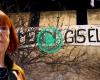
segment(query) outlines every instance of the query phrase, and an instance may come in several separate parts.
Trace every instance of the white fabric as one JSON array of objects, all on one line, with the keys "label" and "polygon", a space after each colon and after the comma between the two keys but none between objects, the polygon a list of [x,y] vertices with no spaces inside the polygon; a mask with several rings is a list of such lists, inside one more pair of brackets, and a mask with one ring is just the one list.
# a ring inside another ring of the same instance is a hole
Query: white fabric
[{"label": "white fabric", "polygon": [[94,0],[91,0],[90,3],[90,4],[93,8],[95,5],[94,4]]}]

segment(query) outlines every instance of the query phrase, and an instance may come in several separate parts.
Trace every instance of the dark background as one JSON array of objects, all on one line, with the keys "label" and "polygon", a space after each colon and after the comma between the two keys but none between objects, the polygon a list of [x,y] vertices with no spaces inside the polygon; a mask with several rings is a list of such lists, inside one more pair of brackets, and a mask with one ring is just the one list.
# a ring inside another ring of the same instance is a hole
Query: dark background
[{"label": "dark background", "polygon": [[95,0],[95,7],[93,8],[90,6],[90,0],[1,0],[0,5],[0,7],[4,10],[8,12],[16,12],[20,11],[24,12],[31,11],[51,11],[66,10],[70,10],[71,8],[71,10],[75,9],[79,9],[88,8],[88,9],[100,8],[100,0]]},{"label": "dark background", "polygon": [[[91,7],[90,2],[90,0],[0,0],[0,9],[6,12],[15,12],[13,13],[18,12],[32,12],[33,14],[31,22],[32,23],[31,26],[36,24],[37,25],[38,20],[39,22],[39,16],[41,11],[61,11],[72,10],[76,10],[77,19],[77,23],[75,24],[81,25],[88,24],[87,21],[87,10],[90,9],[99,9],[100,7],[100,0],[95,0],[95,7]],[[33,18],[34,16],[34,20]]]}]

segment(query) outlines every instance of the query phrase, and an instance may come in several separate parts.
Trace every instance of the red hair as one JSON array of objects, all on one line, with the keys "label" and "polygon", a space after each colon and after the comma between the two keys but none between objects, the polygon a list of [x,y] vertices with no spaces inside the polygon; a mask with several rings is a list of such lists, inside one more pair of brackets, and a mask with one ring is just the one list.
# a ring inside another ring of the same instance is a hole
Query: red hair
[{"label": "red hair", "polygon": [[15,51],[18,47],[19,41],[18,42],[18,37],[16,31],[16,30],[11,20],[4,12],[0,11],[0,26],[8,26],[9,27],[10,35],[9,36],[10,40],[7,50],[7,52],[11,52],[11,53]]},{"label": "red hair", "polygon": [[[7,26],[9,28],[10,34],[9,36],[10,40],[7,50],[7,52],[11,52],[11,53],[15,51],[18,47],[19,42],[18,41],[18,37],[14,26],[11,20],[10,19],[4,12],[0,11],[0,26]],[[5,60],[4,58],[5,66],[6,64],[7,68],[12,69],[10,68],[14,69],[18,70],[16,72],[18,71],[18,76],[21,80],[25,80],[25,77],[23,69],[21,68],[13,62],[7,54],[5,54]],[[17,76],[16,75],[16,77],[17,77]]]}]

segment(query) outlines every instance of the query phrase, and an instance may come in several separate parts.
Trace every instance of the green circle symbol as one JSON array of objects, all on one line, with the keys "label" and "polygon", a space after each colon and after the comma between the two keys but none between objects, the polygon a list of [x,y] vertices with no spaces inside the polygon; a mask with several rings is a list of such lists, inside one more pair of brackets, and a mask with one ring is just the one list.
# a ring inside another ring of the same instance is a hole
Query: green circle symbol
[{"label": "green circle symbol", "polygon": [[63,44],[63,37],[61,32],[62,31],[55,27],[47,27],[42,29],[41,29],[37,36],[37,43],[40,50],[45,52],[48,53],[54,53],[61,49],[61,48]]}]

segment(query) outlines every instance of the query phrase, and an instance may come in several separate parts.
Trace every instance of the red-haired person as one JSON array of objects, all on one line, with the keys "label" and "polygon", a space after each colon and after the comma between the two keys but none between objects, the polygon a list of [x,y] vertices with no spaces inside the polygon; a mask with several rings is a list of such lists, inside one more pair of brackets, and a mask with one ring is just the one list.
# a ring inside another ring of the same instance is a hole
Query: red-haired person
[{"label": "red-haired person", "polygon": [[22,68],[20,66],[16,65],[14,61],[10,59],[9,54],[14,52],[18,47],[18,37],[14,26],[12,22],[8,16],[2,11],[0,9],[0,80],[25,80],[24,72]]}]

